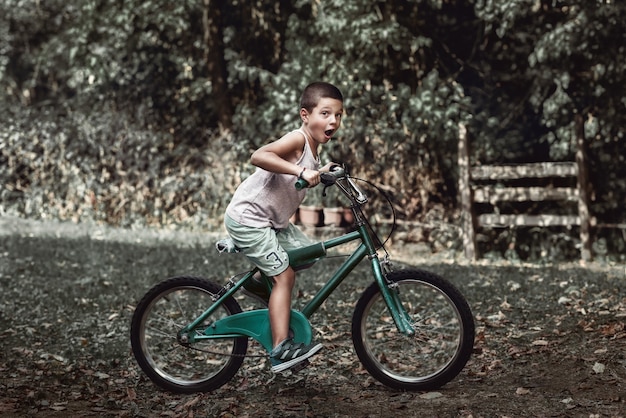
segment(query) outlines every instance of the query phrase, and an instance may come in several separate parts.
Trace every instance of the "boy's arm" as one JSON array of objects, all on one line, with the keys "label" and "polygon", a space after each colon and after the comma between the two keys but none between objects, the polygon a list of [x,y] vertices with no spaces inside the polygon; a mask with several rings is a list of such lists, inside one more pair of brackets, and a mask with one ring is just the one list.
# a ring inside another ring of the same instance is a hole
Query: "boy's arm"
[{"label": "boy's arm", "polygon": [[301,176],[309,183],[310,187],[317,185],[320,181],[319,172],[314,170],[304,170],[295,163],[301,156],[304,145],[304,138],[298,133],[289,133],[278,140],[263,146],[257,150],[252,154],[250,162],[254,165],[268,171],[277,173],[294,175],[295,176]]}]

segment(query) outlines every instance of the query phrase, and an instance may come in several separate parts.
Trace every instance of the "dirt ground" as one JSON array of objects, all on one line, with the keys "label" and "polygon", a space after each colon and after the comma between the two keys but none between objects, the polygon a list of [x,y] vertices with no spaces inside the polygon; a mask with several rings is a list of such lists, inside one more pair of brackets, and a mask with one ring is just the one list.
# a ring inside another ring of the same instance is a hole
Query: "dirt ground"
[{"label": "dirt ground", "polygon": [[[369,376],[360,365],[351,344],[349,327],[353,306],[367,282],[358,277],[343,284],[311,320],[324,349],[305,370],[295,375],[273,375],[263,357],[248,357],[232,382],[211,393],[182,396],[159,391],[139,370],[130,352],[128,328],[134,305],[148,287],[169,276],[202,273],[211,279],[213,250],[209,247],[214,238],[205,234],[183,234],[172,231],[124,231],[95,226],[33,222],[0,217],[0,416],[101,417],[464,417],[620,417],[626,414],[626,267],[622,265],[589,264],[534,265],[484,262],[468,263],[455,254],[429,254],[407,247],[391,252],[395,259],[442,275],[454,283],[467,298],[475,316],[477,331],[474,355],[458,378],[434,392],[406,393],[388,389]],[[301,290],[315,283],[320,272],[314,268],[299,280]],[[261,355],[258,347],[252,344],[248,354]]]}]

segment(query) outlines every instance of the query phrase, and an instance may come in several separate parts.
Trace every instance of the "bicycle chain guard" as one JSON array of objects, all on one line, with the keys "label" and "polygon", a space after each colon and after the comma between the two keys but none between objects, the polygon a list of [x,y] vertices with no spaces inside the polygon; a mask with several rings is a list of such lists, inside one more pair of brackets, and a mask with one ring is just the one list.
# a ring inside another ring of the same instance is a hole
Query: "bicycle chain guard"
[{"label": "bicycle chain guard", "polygon": [[[202,336],[214,337],[225,336],[240,335],[250,337],[257,341],[269,352],[271,352],[273,345],[268,309],[257,309],[250,311],[246,311],[225,317],[213,323],[203,331]],[[312,339],[312,332],[310,324],[307,318],[301,312],[291,309],[290,329],[294,332],[294,341],[303,343],[307,345],[311,343]]]}]

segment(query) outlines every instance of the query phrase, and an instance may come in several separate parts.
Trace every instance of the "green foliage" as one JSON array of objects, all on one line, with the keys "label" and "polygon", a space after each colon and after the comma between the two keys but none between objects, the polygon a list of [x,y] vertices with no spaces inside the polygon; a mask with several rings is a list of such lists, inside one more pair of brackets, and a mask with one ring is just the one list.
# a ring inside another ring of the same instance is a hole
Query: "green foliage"
[{"label": "green foliage", "polygon": [[30,121],[8,124],[0,134],[0,173],[4,186],[0,193],[0,200],[10,213],[19,214],[34,218],[71,219],[75,221],[95,220],[121,226],[152,225],[182,225],[189,227],[217,228],[221,223],[216,214],[222,211],[235,187],[234,174],[222,165],[223,159],[230,159],[228,150],[204,147],[191,154],[184,148],[176,146],[173,137],[167,134],[157,135],[112,112],[89,116],[74,114],[63,117],[57,114],[33,113]]},{"label": "green foliage", "polygon": [[[14,0],[16,8],[8,8],[5,20],[8,27],[25,27],[33,22],[39,30],[18,30],[6,44],[7,57],[14,65],[4,67],[3,76],[11,80],[9,92],[23,98],[22,103],[33,104],[48,100],[63,102],[65,106],[85,112],[99,112],[102,102],[112,102],[119,111],[131,115],[135,122],[144,126],[176,132],[177,141],[198,145],[207,129],[215,129],[217,114],[212,96],[212,87],[207,78],[206,51],[202,41],[202,1],[169,2],[165,0],[112,2],[100,0],[87,0],[76,5],[64,2],[47,2],[42,6],[39,2]],[[22,3],[29,6],[30,13],[16,11]],[[27,45],[26,51],[20,51],[19,45]]]},{"label": "green foliage", "polygon": [[[309,82],[321,79],[337,84],[345,95],[346,118],[337,140],[325,148],[324,159],[347,162],[355,174],[385,186],[407,220],[428,219],[431,213],[444,213],[443,219],[454,219],[456,202],[456,164],[458,123],[468,124],[474,163],[568,160],[574,157],[573,119],[583,114],[590,155],[590,172],[594,187],[592,213],[608,222],[625,222],[626,186],[624,126],[626,41],[623,19],[625,3],[607,0],[400,0],[248,1],[86,0],[82,2],[9,0],[0,3],[0,86],[5,95],[0,101],[0,117],[6,127],[0,135],[0,158],[4,206],[18,205],[21,213],[87,217],[128,224],[134,210],[150,224],[163,216],[180,220],[183,202],[195,202],[185,209],[189,216],[220,217],[234,185],[253,169],[246,163],[253,149],[299,126],[298,105],[300,92]],[[81,190],[94,192],[99,204],[88,210]],[[66,162],[65,169],[55,168],[54,157]],[[86,210],[80,214],[69,215],[80,207]],[[210,211],[200,208],[209,200]],[[201,176],[220,177],[209,181]]]}]

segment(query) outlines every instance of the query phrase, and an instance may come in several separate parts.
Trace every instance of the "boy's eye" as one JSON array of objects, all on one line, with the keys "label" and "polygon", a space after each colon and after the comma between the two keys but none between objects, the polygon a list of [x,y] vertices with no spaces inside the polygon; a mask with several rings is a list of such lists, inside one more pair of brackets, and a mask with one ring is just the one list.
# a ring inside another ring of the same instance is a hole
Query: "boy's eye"
[{"label": "boy's eye", "polygon": [[[321,111],[320,114],[325,117],[326,117],[330,116],[331,112],[327,111]],[[343,114],[344,113],[338,113],[334,115],[337,119],[341,119]]]}]

